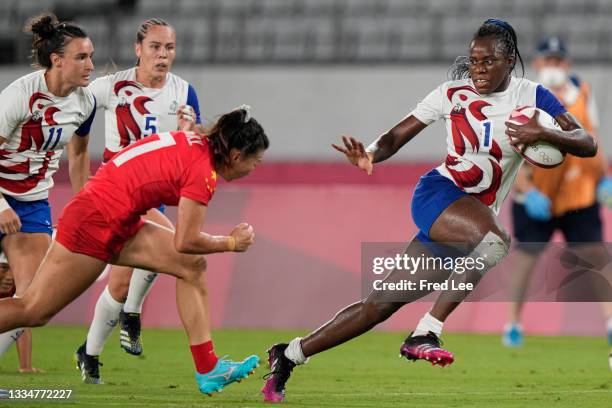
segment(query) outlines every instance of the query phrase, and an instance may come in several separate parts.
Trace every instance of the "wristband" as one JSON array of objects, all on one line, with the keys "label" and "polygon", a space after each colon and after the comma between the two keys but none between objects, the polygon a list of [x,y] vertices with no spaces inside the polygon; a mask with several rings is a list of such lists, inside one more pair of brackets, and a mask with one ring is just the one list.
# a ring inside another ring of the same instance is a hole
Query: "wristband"
[{"label": "wristband", "polygon": [[228,236],[228,251],[234,252],[236,246],[236,242],[235,237],[231,236]]},{"label": "wristband", "polygon": [[8,209],[12,208],[4,197],[3,197],[1,198],[0,199],[0,212],[2,212]]}]

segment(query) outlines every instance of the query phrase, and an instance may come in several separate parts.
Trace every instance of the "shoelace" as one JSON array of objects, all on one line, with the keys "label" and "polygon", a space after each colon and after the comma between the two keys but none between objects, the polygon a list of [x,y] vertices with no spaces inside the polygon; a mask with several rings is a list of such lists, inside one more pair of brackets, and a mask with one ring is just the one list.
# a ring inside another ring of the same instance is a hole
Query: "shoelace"
[{"label": "shoelace", "polygon": [[[276,374],[279,376],[279,380],[284,384],[286,382],[290,375],[291,370],[289,370],[275,369],[266,374],[261,378],[265,380],[266,380],[270,377]],[[282,365],[277,363],[277,366],[279,367]]]}]

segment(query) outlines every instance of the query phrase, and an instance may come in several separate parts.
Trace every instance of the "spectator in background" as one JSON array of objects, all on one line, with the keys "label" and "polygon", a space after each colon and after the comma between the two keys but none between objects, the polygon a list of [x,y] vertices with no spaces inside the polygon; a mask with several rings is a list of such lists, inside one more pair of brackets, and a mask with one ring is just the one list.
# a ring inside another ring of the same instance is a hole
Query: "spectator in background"
[{"label": "spectator in background", "polygon": [[[523,332],[520,319],[529,277],[538,260],[538,255],[544,248],[556,230],[560,230],[569,246],[576,247],[585,247],[584,243],[598,243],[603,241],[603,233],[599,202],[612,207],[612,179],[607,177],[604,156],[601,149],[593,158],[580,158],[568,154],[561,165],[553,169],[544,169],[525,164],[520,171],[515,184],[515,192],[512,212],[514,236],[517,242],[516,267],[513,276],[512,288],[514,297],[509,312],[509,321],[504,328],[503,343],[510,348],[523,345]],[[540,42],[533,65],[538,77],[538,82],[550,89],[591,135],[595,135],[598,127],[598,118],[595,99],[588,83],[571,73],[567,49],[563,41],[557,37],[547,37]],[[612,304],[602,304],[608,319],[608,337],[612,347]],[[612,354],[609,361],[612,369]]]}]

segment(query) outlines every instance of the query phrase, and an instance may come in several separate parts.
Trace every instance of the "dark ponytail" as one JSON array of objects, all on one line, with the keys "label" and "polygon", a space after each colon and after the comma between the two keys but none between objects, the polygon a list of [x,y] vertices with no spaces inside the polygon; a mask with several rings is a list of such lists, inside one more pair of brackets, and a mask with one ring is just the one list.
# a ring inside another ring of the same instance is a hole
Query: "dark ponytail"
[{"label": "dark ponytail", "polygon": [[266,150],[269,146],[269,141],[262,127],[255,119],[250,116],[250,111],[248,107],[241,107],[221,116],[208,134],[208,138],[211,148],[215,165],[228,164],[231,149],[239,149],[246,157],[261,150]]},{"label": "dark ponytail", "polygon": [[[482,24],[473,36],[471,41],[480,38],[493,38],[499,40],[504,48],[504,52],[507,57],[514,57],[514,62],[511,71],[515,70],[516,62],[520,62],[522,72],[520,76],[524,76],[524,65],[523,60],[518,48],[518,42],[517,35],[513,27],[506,21],[498,19],[488,19]],[[450,69],[450,76],[452,80],[470,78],[469,65],[469,58],[465,56],[458,56]]]},{"label": "dark ponytail", "polygon": [[24,32],[33,34],[31,57],[35,66],[45,68],[52,68],[52,63],[50,57],[52,53],[63,55],[64,48],[71,38],[88,38],[87,34],[79,27],[71,23],[63,22],[60,23],[57,18],[53,13],[44,13],[29,20],[24,28]]}]

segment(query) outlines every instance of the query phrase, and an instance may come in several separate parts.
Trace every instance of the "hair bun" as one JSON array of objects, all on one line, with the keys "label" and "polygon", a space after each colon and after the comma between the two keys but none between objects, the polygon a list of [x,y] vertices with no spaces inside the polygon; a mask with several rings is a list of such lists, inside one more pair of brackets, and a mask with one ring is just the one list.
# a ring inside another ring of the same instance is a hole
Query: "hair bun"
[{"label": "hair bun", "polygon": [[56,29],[57,19],[54,15],[47,14],[39,17],[31,22],[30,30],[39,37],[43,39],[51,38],[54,34]]},{"label": "hair bun", "polygon": [[251,106],[244,104],[243,104],[238,107],[234,110],[239,110],[243,112],[244,112],[244,116],[242,120],[244,122],[242,123],[247,123],[251,118]]}]

